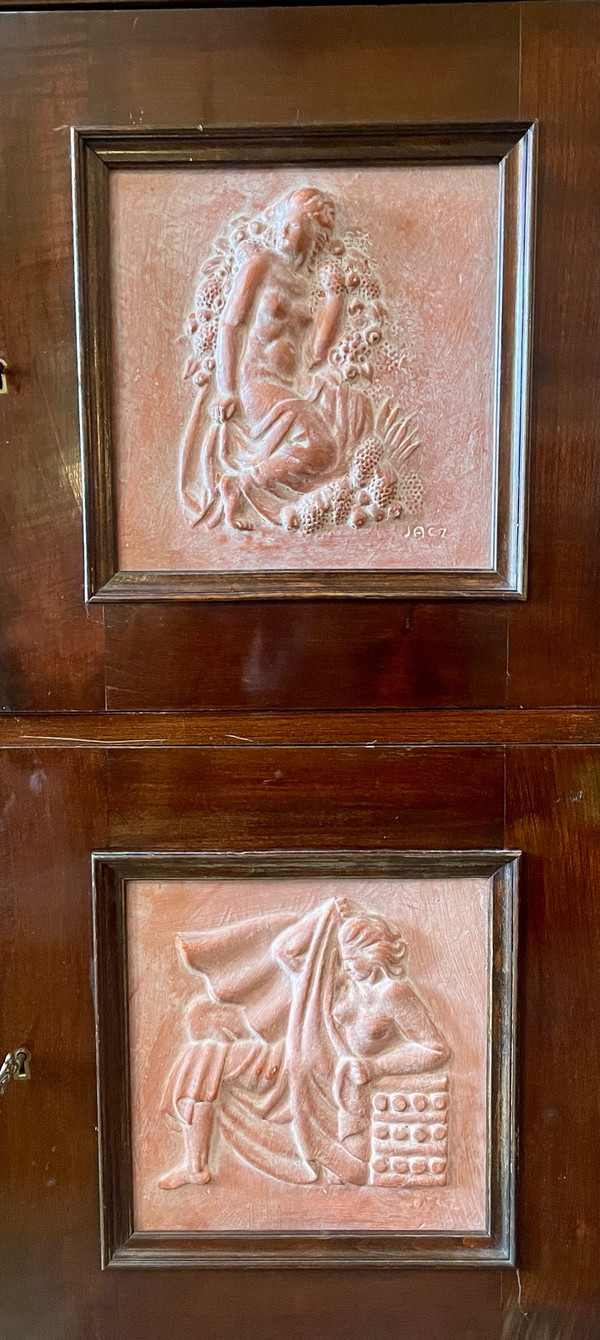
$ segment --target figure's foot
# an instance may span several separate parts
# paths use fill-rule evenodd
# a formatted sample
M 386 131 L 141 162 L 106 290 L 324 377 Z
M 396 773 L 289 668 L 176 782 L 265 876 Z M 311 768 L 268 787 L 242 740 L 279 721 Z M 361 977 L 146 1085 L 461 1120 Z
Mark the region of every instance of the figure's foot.
M 245 496 L 237 478 L 231 475 L 223 475 L 219 485 L 223 504 L 225 522 L 237 530 L 252 531 L 254 527 L 247 514 Z
M 203 1169 L 188 1173 L 188 1180 L 190 1184 L 197 1185 L 202 1185 L 211 1181 L 211 1174 L 207 1165 Z
M 176 1189 L 185 1185 L 207 1184 L 211 1179 L 211 1174 L 209 1169 L 206 1165 L 202 1170 L 190 1170 L 186 1168 L 177 1168 L 160 1179 L 158 1184 L 161 1189 Z

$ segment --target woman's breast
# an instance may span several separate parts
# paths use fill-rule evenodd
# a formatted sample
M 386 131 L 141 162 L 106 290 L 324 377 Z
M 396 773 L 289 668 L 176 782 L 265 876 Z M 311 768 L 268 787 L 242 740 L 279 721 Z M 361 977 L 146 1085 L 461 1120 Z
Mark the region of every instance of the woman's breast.
M 378 1014 L 364 1020 L 363 1029 L 364 1033 L 367 1038 L 373 1041 L 378 1041 L 387 1040 L 390 1035 L 394 1030 L 395 1026 L 394 1021 L 390 1019 L 388 1015 Z
M 371 1012 L 363 1007 L 352 1008 L 348 998 L 335 1007 L 334 1014 L 335 1022 L 343 1028 L 349 1045 L 355 1053 L 365 1055 L 374 1055 L 390 1044 L 397 1031 L 395 1023 L 388 1015 L 380 1012 Z
M 291 304 L 289 295 L 280 286 L 270 285 L 262 291 L 257 307 L 257 319 L 264 321 L 280 321 L 286 318 L 290 310 Z
M 266 287 L 261 295 L 256 308 L 256 322 L 265 332 L 281 330 L 287 328 L 300 332 L 310 324 L 311 319 L 308 307 L 288 286 L 271 284 Z

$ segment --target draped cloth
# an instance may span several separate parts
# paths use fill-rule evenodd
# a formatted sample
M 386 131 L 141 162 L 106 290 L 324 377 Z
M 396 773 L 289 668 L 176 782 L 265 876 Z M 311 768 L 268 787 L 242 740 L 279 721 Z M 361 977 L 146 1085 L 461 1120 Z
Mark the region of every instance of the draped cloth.
M 204 521 L 209 526 L 217 524 L 223 514 L 218 484 L 224 475 L 244 476 L 249 499 L 262 518 L 272 524 L 279 524 L 282 507 L 299 496 L 301 490 L 292 485 L 258 485 L 251 477 L 252 470 L 293 445 L 292 455 L 295 462 L 301 459 L 303 441 L 302 406 L 314 406 L 335 437 L 337 456 L 322 478 L 306 470 L 305 491 L 318 487 L 346 468 L 349 457 L 361 438 L 373 430 L 373 411 L 369 396 L 326 377 L 304 380 L 302 395 L 286 395 L 285 388 L 281 387 L 281 398 L 260 421 L 252 423 L 237 417 L 220 425 L 212 419 L 208 407 L 215 389 L 211 383 L 199 390 L 183 439 L 180 472 L 180 498 L 185 513 L 192 526 Z
M 178 949 L 188 969 L 205 977 L 211 991 L 193 999 L 186 1016 L 190 1040 L 171 1071 L 162 1106 L 169 1119 L 191 1123 L 194 1102 L 218 1103 L 221 1134 L 245 1161 L 276 1178 L 295 1183 L 312 1183 L 325 1172 L 342 1181 L 361 1185 L 367 1180 L 368 1166 L 345 1142 L 365 1121 L 352 1115 L 357 1110 L 356 1091 L 336 1085 L 336 1071 L 347 1050 L 337 1032 L 332 1013 L 339 965 L 336 906 L 332 900 L 298 920 L 286 914 L 257 918 L 205 932 L 178 935 Z

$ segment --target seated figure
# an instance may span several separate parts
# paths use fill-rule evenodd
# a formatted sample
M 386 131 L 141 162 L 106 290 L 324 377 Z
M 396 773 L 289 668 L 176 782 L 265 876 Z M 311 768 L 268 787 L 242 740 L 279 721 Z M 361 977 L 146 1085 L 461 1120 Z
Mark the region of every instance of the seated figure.
M 437 1070 L 448 1058 L 448 1046 L 406 975 L 407 947 L 398 930 L 379 916 L 339 900 L 328 902 L 299 919 L 286 916 L 258 918 L 214 931 L 179 936 L 179 949 L 186 966 L 205 977 L 205 995 L 192 999 L 187 1016 L 188 1041 L 173 1066 L 163 1098 L 163 1110 L 171 1124 L 183 1132 L 183 1161 L 160 1180 L 162 1189 L 209 1182 L 218 1159 L 219 1142 L 223 1137 L 242 1159 L 274 1178 L 295 1183 L 322 1181 L 364 1185 L 368 1179 L 370 1086 L 385 1077 Z
M 333 197 L 314 186 L 292 190 L 221 241 L 205 265 L 190 328 L 195 352 L 185 373 L 199 388 L 182 446 L 180 489 L 183 506 L 191 523 L 247 531 L 275 526 L 310 531 L 322 525 L 346 523 L 361 495 L 371 509 L 361 513 L 365 521 L 400 516 L 398 467 L 418 445 L 415 422 L 389 397 L 377 400 L 372 393 L 372 357 L 379 347 L 388 313 L 377 296 L 382 288 L 364 251 L 348 249 L 335 233 L 336 209 Z

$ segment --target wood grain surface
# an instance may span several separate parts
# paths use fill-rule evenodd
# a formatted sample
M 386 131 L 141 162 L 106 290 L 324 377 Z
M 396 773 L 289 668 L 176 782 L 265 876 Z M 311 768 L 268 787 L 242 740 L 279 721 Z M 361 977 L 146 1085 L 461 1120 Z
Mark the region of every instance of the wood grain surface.
M 366 706 L 483 707 L 592 706 L 597 699 L 597 642 L 594 619 L 599 573 L 599 459 L 594 446 L 600 410 L 594 192 L 598 10 L 595 4 L 465 4 L 458 14 L 452 5 L 287 9 L 84 11 L 3 14 L 0 60 L 6 211 L 0 279 L 1 351 L 9 366 L 9 395 L 1 402 L 6 446 L 0 463 L 6 532 L 0 594 L 4 630 L 0 682 L 4 710 L 236 707 L 301 709 Z M 489 120 L 538 118 L 540 150 L 534 351 L 529 599 L 521 607 L 393 601 L 387 604 L 255 603 L 249 611 L 234 605 L 107 610 L 84 608 L 68 141 L 68 124 L 184 124 L 266 122 Z M 339 59 L 331 55 L 341 30 L 344 36 Z
M 458 25 L 454 6 L 143 10 L 11 13 L 1 16 L 0 93 L 8 209 L 0 272 L 1 354 L 8 361 L 10 391 L 1 404 L 8 446 L 0 457 L 0 483 L 8 524 L 0 596 L 4 617 L 3 706 L 10 711 L 121 708 L 392 706 L 503 706 L 506 698 L 506 610 L 490 601 L 478 606 L 393 602 L 363 606 L 342 601 L 329 608 L 318 601 L 209 607 L 115 608 L 105 614 L 82 603 L 83 566 L 68 127 L 78 125 L 282 124 L 515 120 L 519 111 L 519 6 L 464 5 Z
M 440 712 L 419 710 L 357 711 L 313 711 L 304 713 L 211 711 L 182 713 L 137 712 L 18 714 L 0 716 L 0 747 L 65 747 L 144 748 L 148 746 L 216 746 L 238 748 L 266 745 L 280 746 L 301 745 L 306 746 L 343 745 L 400 747 L 431 744 L 473 746 L 485 744 L 600 744 L 600 710 L 447 711 Z
M 600 8 L 595 4 L 532 3 L 522 6 L 522 57 L 521 114 L 530 113 L 540 121 L 539 151 L 535 327 L 530 515 L 529 596 L 526 610 L 510 610 L 507 706 L 592 704 L 599 697 L 598 608 L 600 535 L 600 480 L 597 444 L 600 427 L 600 274 L 596 263 L 599 101 L 600 53 Z
M 523 861 L 519 1011 L 520 1148 L 517 1198 L 518 1272 L 423 1272 L 353 1275 L 231 1272 L 202 1275 L 203 1322 L 219 1340 L 233 1340 L 247 1311 L 246 1332 L 257 1340 L 271 1340 L 285 1323 L 292 1335 L 324 1340 L 375 1333 L 387 1340 L 447 1340 L 459 1336 L 595 1340 L 598 1325 L 597 1098 L 600 1064 L 597 1023 L 598 971 L 598 749 L 518 747 L 470 750 L 467 762 L 448 749 L 410 751 L 391 764 L 386 750 L 315 749 L 110 751 L 109 767 L 103 750 L 3 750 L 0 756 L 4 867 L 4 1028 L 32 1050 L 32 1084 L 8 1089 L 1 1110 L 7 1179 L 2 1214 L 3 1325 L 11 1340 L 105 1339 L 172 1340 L 173 1317 L 182 1340 L 197 1335 L 199 1282 L 194 1272 L 129 1273 L 117 1282 L 99 1271 L 91 962 L 90 850 L 96 848 L 202 846 L 341 844 L 358 833 L 365 846 L 420 847 L 435 833 L 438 846 L 465 846 L 465 814 L 472 814 L 472 845 L 522 847 Z M 249 799 L 261 791 L 259 817 L 249 818 Z M 22 1291 L 20 1273 L 27 1261 L 28 1290 Z M 243 755 L 252 771 L 232 766 Z M 285 751 L 283 780 L 276 777 Z M 505 823 L 503 772 L 507 777 Z
M 5 1340 L 223 1340 L 436 1340 L 597 1340 L 600 1330 L 599 1114 L 600 874 L 600 703 L 598 661 L 600 526 L 597 204 L 600 171 L 599 4 L 578 0 L 442 5 L 105 9 L 32 2 L 0 15 L 0 168 L 3 194 L 0 355 L 8 364 L 9 394 L 0 399 L 0 490 L 3 526 L 0 583 L 0 1036 L 5 1049 L 23 1044 L 32 1051 L 32 1082 L 10 1086 L 0 1102 L 0 1331 Z M 540 156 L 534 342 L 529 596 L 524 604 L 295 602 L 95 608 L 84 605 L 68 126 L 503 120 L 538 119 Z M 519 1006 L 519 1142 L 516 1270 L 218 1271 L 100 1272 L 90 862 L 93 849 L 306 847 L 509 847 L 523 850 Z

